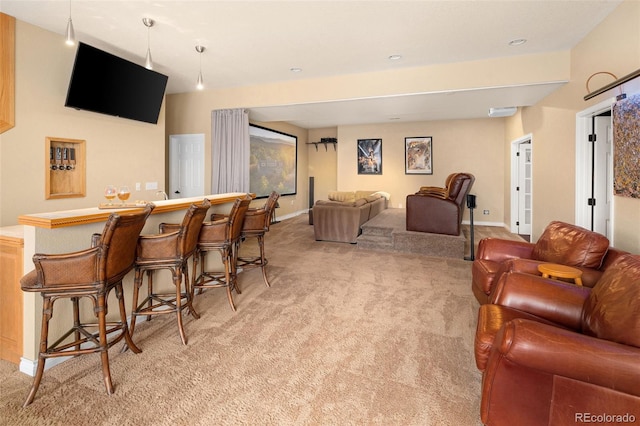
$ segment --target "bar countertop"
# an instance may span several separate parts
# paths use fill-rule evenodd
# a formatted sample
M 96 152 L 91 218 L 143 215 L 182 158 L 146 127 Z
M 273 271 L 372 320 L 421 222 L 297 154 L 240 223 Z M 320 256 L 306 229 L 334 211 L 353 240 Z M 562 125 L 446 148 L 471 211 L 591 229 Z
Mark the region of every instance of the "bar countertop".
M 122 213 L 134 210 L 139 207 L 132 207 L 113 209 L 101 209 L 97 207 L 88 208 L 44 213 L 19 215 L 18 220 L 18 224 L 50 229 L 60 228 L 74 226 L 106 221 L 110 214 L 114 212 Z M 209 199 L 212 205 L 226 204 L 232 202 L 237 198 L 245 195 L 245 193 L 225 193 L 194 197 L 168 200 L 150 201 L 156 206 L 152 214 L 164 213 L 169 212 L 187 209 L 192 203 L 201 201 L 205 198 Z

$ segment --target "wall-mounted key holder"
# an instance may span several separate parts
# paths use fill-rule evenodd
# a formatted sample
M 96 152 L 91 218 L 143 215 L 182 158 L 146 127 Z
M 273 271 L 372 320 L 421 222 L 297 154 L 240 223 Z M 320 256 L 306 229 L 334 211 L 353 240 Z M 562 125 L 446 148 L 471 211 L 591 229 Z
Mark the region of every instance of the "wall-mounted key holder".
M 45 198 L 48 199 L 82 197 L 86 196 L 85 140 L 81 140 L 62 138 L 47 137 L 45 149 L 47 154 L 46 162 L 45 183 Z

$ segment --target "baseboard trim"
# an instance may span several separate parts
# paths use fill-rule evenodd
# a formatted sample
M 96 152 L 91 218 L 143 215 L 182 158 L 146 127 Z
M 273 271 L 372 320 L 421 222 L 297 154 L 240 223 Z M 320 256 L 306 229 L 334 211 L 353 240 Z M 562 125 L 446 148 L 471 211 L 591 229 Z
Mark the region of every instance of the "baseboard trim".
M 482 226 L 486 226 L 497 227 L 506 228 L 506 224 L 501 222 L 478 221 L 474 220 L 474 227 L 475 225 Z M 463 219 L 462 224 L 466 225 L 470 225 L 470 221 L 468 220 L 464 220 Z

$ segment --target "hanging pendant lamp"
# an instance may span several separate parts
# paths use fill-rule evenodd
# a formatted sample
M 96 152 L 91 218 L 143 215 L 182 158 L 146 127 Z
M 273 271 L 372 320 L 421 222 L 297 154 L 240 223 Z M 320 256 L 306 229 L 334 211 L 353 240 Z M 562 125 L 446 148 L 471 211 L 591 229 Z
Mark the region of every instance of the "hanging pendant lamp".
M 147 27 L 148 31 L 148 38 L 147 36 L 148 45 L 145 62 L 145 68 L 151 70 L 153 69 L 153 65 L 150 48 L 150 31 L 151 27 L 155 24 L 155 20 L 148 18 L 143 18 L 142 20 L 144 25 Z
M 194 47 L 199 54 L 200 61 L 199 72 L 196 84 L 196 88 L 199 90 L 203 90 L 204 89 L 204 85 L 202 73 L 202 53 L 207 49 L 203 46 L 198 45 Z
M 76 41 L 75 37 L 75 33 L 72 21 L 71 14 L 71 0 L 69 2 L 69 17 L 66 30 L 66 36 L 65 43 L 70 46 L 74 46 Z

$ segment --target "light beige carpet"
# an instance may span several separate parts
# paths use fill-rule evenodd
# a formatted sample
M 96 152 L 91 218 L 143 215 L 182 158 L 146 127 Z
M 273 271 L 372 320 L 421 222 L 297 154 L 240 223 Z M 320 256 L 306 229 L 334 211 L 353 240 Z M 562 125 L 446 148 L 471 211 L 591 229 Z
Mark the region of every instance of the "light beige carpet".
M 97 355 L 83 356 L 63 363 L 46 371 L 34 403 L 24 410 L 21 406 L 33 380 L 6 362 L 0 363 L 0 423 L 7 425 L 441 425 L 479 425 L 480 373 L 476 370 L 473 355 L 473 341 L 478 305 L 471 292 L 471 262 L 409 254 L 362 250 L 350 244 L 315 241 L 306 214 L 273 225 L 267 237 L 268 271 L 273 287 L 265 288 L 259 269 L 244 272 L 239 276 L 243 294 L 235 296 L 238 312 L 230 311 L 224 289 L 214 289 L 196 297 L 195 305 L 202 317 L 198 320 L 187 317 L 185 325 L 189 345 L 181 345 L 174 317 L 162 317 L 138 325 L 134 339 L 144 353 L 119 353 L 119 345 L 110 352 L 115 394 L 108 396 L 104 389 Z

